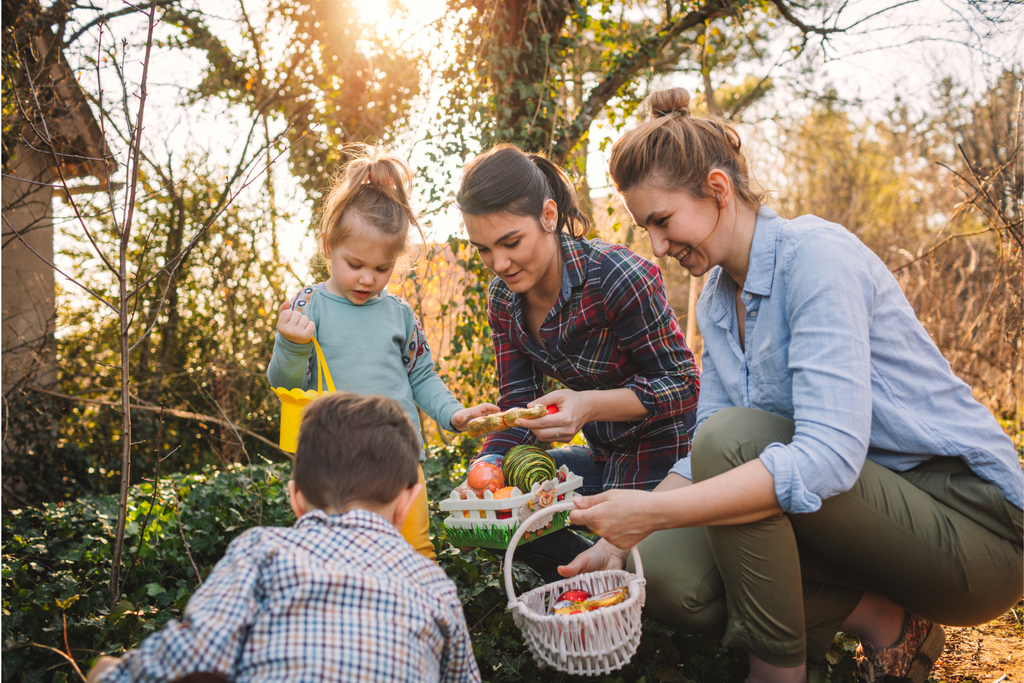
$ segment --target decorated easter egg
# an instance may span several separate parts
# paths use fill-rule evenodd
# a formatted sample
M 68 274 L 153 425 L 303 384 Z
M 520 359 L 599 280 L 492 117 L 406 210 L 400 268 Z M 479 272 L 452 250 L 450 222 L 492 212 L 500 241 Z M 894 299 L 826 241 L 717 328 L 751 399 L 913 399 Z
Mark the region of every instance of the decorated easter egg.
M 477 461 L 472 464 L 469 470 L 467 478 L 467 483 L 469 487 L 478 493 L 488 490 L 493 492 L 505 486 L 505 479 L 501 468 L 489 462 L 483 462 Z
M 511 448 L 504 458 L 503 469 L 505 479 L 510 485 L 517 486 L 522 491 L 527 492 L 531 490 L 533 484 L 556 478 L 556 472 L 554 460 L 547 452 L 536 446 L 521 445 Z

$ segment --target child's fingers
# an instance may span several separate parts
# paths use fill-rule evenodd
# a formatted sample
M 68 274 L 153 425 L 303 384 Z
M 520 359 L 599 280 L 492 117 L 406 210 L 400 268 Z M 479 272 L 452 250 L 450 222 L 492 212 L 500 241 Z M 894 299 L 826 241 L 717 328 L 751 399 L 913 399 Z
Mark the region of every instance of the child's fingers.
M 291 310 L 292 304 L 290 301 L 286 301 L 279 306 L 279 313 L 283 313 L 287 311 Z

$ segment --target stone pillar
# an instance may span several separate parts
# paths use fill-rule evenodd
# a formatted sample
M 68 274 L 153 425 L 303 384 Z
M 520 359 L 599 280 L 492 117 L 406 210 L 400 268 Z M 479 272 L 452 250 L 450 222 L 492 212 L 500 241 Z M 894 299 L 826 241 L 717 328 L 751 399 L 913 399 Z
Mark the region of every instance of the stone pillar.
M 52 166 L 46 157 L 23 146 L 18 148 L 12 169 L 2 182 L 2 250 L 0 254 L 0 269 L 2 273 L 2 376 L 2 392 L 5 397 L 11 389 L 26 383 L 44 386 L 55 383 L 57 376 L 53 337 L 55 329 L 55 284 L 54 273 L 50 265 L 54 259 L 52 213 L 53 188 L 45 184 L 53 182 Z

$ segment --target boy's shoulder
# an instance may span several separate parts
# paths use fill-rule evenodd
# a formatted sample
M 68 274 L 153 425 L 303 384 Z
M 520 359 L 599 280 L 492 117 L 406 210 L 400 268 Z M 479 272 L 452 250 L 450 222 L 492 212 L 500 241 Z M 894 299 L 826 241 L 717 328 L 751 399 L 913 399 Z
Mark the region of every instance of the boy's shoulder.
M 357 508 L 340 515 L 330 515 L 319 509 L 305 514 L 293 527 L 256 527 L 245 532 L 236 541 L 250 547 L 274 548 L 275 555 L 283 552 L 286 556 L 305 557 L 321 566 L 324 571 L 342 573 L 376 582 L 391 583 L 398 592 L 422 592 L 423 597 L 447 603 L 458 598 L 455 585 L 436 563 L 417 553 L 391 524 L 378 514 Z

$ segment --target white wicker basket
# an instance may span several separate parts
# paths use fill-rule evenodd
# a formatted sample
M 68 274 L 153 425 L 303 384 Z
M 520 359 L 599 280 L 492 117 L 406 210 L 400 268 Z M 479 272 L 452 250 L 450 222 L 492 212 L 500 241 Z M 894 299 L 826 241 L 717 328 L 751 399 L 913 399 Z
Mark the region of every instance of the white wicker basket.
M 635 654 L 641 638 L 641 612 L 646 598 L 642 564 L 637 548 L 631 549 L 637 574 L 619 570 L 607 570 L 583 574 L 542 586 L 516 597 L 512 581 L 512 567 L 513 555 L 526 523 L 513 536 L 506 551 L 504 568 L 506 592 L 509 598 L 508 606 L 531 651 L 539 662 L 566 673 L 591 676 L 603 675 L 623 667 Z M 548 608 L 566 590 L 585 590 L 593 595 L 619 588 L 628 585 L 629 597 L 621 603 L 573 615 L 548 615 Z M 543 515 L 574 508 L 574 503 L 559 503 L 537 512 L 526 519 L 533 520 Z

